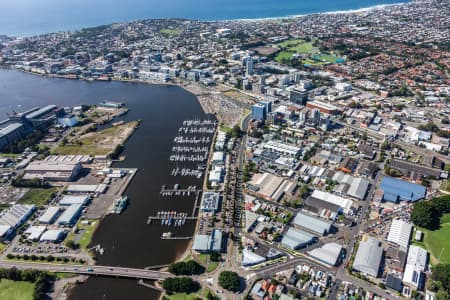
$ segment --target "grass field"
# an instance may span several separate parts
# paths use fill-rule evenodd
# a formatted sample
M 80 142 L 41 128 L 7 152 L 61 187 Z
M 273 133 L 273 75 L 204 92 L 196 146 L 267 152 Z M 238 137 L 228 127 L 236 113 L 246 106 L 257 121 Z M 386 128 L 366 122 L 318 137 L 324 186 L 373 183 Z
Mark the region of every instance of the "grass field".
M 278 47 L 283 50 L 276 55 L 275 59 L 277 62 L 281 62 L 287 60 L 291 58 L 293 54 L 308 54 L 313 53 L 317 51 L 318 50 L 314 47 L 312 42 L 305 42 L 304 40 L 298 39 L 293 39 L 295 40 L 290 40 L 282 42 L 277 44 Z
M 104 129 L 97 132 L 92 132 L 84 135 L 78 138 L 76 143 L 68 143 L 64 145 L 61 144 L 51 152 L 54 154 L 67 155 L 106 155 L 111 153 L 116 147 L 124 142 L 129 135 L 133 132 L 134 128 L 138 125 L 138 121 L 132 121 L 125 124 Z
M 212 272 L 218 267 L 219 263 L 220 262 L 211 261 L 209 254 L 199 254 L 198 257 L 202 265 L 205 266 L 206 270 L 208 273 Z
M 450 214 L 445 214 L 441 219 L 441 228 L 437 230 L 431 231 L 426 229 L 418 228 L 424 232 L 424 238 L 422 243 L 414 242 L 414 244 L 418 245 L 425 248 L 430 252 L 431 256 L 431 260 L 432 264 L 443 263 L 450 263 Z
M 41 207 L 49 202 L 49 201 L 57 191 L 57 188 L 31 188 L 19 201 L 20 204 L 33 204 L 39 207 Z
M 87 250 L 88 247 L 92 239 L 92 237 L 99 223 L 99 221 L 98 220 L 94 220 L 89 223 L 91 224 L 81 224 L 81 219 L 80 221 L 77 225 L 78 230 L 79 228 L 79 233 L 70 232 L 69 236 L 66 239 L 66 245 L 69 240 L 71 240 L 79 244 L 81 248 Z M 79 235 L 82 230 L 81 236 L 77 236 Z
M 0 280 L 0 299 L 5 300 L 32 300 L 33 298 L 34 284 L 29 282 L 19 281 L 13 281 L 5 279 Z
M 198 292 L 189 294 L 184 293 L 180 293 L 171 295 L 166 295 L 164 296 L 171 300 L 189 300 L 206 299 L 206 297 L 210 291 L 209 289 L 205 288 L 201 289 Z
M 161 29 L 160 32 L 161 33 L 165 35 L 172 36 L 176 36 L 180 35 L 181 31 L 182 30 L 178 29 L 164 28 L 166 29 Z

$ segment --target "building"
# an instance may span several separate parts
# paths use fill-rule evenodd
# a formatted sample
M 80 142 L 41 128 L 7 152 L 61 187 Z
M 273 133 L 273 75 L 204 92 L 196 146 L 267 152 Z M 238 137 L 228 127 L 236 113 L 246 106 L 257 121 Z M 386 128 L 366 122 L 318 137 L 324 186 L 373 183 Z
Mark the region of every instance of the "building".
M 259 103 L 255 103 L 257 104 L 252 105 L 252 119 L 259 121 L 263 121 L 267 119 L 267 113 L 266 108 L 263 104 Z
M 285 194 L 293 194 L 297 188 L 297 184 L 278 176 L 267 173 L 258 173 L 254 174 L 251 180 L 248 184 L 248 192 L 255 194 L 255 195 L 270 201 L 274 201 L 277 202 L 281 200 Z
M 253 59 L 251 57 L 247 57 L 245 60 L 246 64 L 246 74 L 248 75 L 252 75 L 254 74 L 253 65 Z
M 309 256 L 313 257 L 313 258 L 318 260 L 331 266 L 336 266 L 338 265 L 340 260 L 341 260 L 341 256 L 343 248 L 342 245 L 340 245 L 334 242 L 330 242 L 332 243 L 327 243 L 322 246 L 322 247 L 314 249 L 308 252 Z
M 289 93 L 289 101 L 298 104 L 305 105 L 308 99 L 308 93 L 306 90 L 292 89 Z
M 224 152 L 220 151 L 217 151 L 213 153 L 212 158 L 212 163 L 215 164 L 223 164 L 225 159 L 223 158 L 225 157 Z
M 210 212 L 217 212 L 219 208 L 219 206 L 220 194 L 216 192 L 204 192 L 202 196 L 202 198 L 200 208 L 201 211 Z
M 266 259 L 266 258 L 255 253 L 249 250 L 245 249 L 243 251 L 242 261 L 242 265 L 245 266 L 250 266 L 259 264 L 267 260 Z
M 3 149 L 23 137 L 25 133 L 25 129 L 22 123 L 11 123 L 5 127 L 0 129 L 0 149 Z
M 392 202 L 397 203 L 400 201 L 410 201 L 414 202 L 419 200 L 425 198 L 426 192 L 426 187 L 399 179 L 387 176 L 384 176 L 381 182 L 380 189 L 384 191 L 383 200 Z
M 360 200 L 363 200 L 365 197 L 369 188 L 370 183 L 368 180 L 361 178 L 357 178 L 341 172 L 337 172 L 333 175 L 332 180 L 337 182 L 341 184 L 345 184 L 349 186 L 345 193 L 347 195 Z
M 41 236 L 46 230 L 46 226 L 31 226 L 23 233 L 27 236 L 27 240 L 32 241 L 38 241 Z
M 0 224 L 0 241 L 4 241 L 9 239 L 14 231 L 14 228 L 12 226 L 8 225 L 4 225 Z
M 5 225 L 10 226 L 14 229 L 19 227 L 31 216 L 35 209 L 35 205 L 21 204 L 15 204 L 10 208 L 1 212 L 0 215 L 0 225 Z
M 398 245 L 399 245 L 399 249 L 404 252 L 406 252 L 408 248 L 409 242 L 411 235 L 413 227 L 413 225 L 402 220 L 398 219 L 394 219 L 391 224 L 387 239 L 387 241 L 394 243 Z
M 300 153 L 301 149 L 299 147 L 280 142 L 272 140 L 271 140 L 263 144 L 263 149 L 269 150 L 269 151 L 277 153 L 281 155 L 287 155 L 285 156 L 295 157 Z
M 66 192 L 70 193 L 81 194 L 88 194 L 97 192 L 99 185 L 91 185 L 75 184 L 71 184 L 67 186 L 66 191 Z
M 309 215 L 304 213 L 299 212 L 296 216 L 293 221 L 293 224 L 314 234 L 316 234 L 320 236 L 323 236 L 329 233 L 331 229 L 331 223 Z
M 61 210 L 59 207 L 55 206 L 49 206 L 41 217 L 38 219 L 39 223 L 44 224 L 52 224 L 57 218 L 58 217 Z
M 198 234 L 195 236 L 193 244 L 192 249 L 198 252 L 204 253 L 211 252 L 221 252 L 222 250 L 222 231 L 217 229 L 214 229 L 211 234 Z
M 353 269 L 357 271 L 374 277 L 378 277 L 379 272 L 382 259 L 383 255 L 383 250 L 382 243 L 378 240 L 371 237 L 364 235 L 359 245 L 358 250 L 355 257 L 353 265 Z
M 345 214 L 352 214 L 353 210 L 352 205 L 353 205 L 353 201 L 347 198 L 345 198 L 326 192 L 325 192 L 318 190 L 314 190 L 310 197 L 318 200 L 325 203 L 334 205 L 340 208 L 340 211 L 344 213 Z M 316 202 L 316 203 L 326 208 L 328 207 L 326 204 L 324 205 L 317 201 Z
M 62 197 L 63 198 L 59 201 L 59 205 L 64 206 L 68 206 L 76 204 L 76 205 L 80 205 L 84 206 L 87 205 L 90 199 L 90 197 L 86 195 L 66 195 Z
M 78 204 L 74 204 L 72 205 L 71 205 L 63 212 L 59 218 L 58 217 L 57 224 L 60 226 L 70 226 L 74 225 L 77 221 L 82 211 L 82 205 Z
M 77 162 L 67 161 L 33 161 L 25 168 L 24 179 L 28 180 L 37 178 L 48 181 L 73 181 L 82 169 L 81 163 Z
M 292 250 L 296 250 L 305 247 L 310 244 L 314 242 L 317 238 L 312 234 L 302 230 L 296 229 L 291 227 L 285 234 L 281 240 L 281 244 L 282 246 Z
M 40 242 L 47 242 L 56 243 L 61 241 L 64 239 L 65 235 L 64 231 L 59 229 L 50 229 L 43 233 L 41 237 L 40 238 Z
M 58 119 L 58 123 L 65 127 L 72 127 L 78 124 L 78 119 L 75 115 L 69 114 L 59 118 Z
M 340 113 L 340 110 L 335 106 L 324 102 L 318 101 L 308 101 L 306 105 L 308 108 L 315 109 L 319 109 L 321 113 L 327 113 L 325 114 L 335 115 Z

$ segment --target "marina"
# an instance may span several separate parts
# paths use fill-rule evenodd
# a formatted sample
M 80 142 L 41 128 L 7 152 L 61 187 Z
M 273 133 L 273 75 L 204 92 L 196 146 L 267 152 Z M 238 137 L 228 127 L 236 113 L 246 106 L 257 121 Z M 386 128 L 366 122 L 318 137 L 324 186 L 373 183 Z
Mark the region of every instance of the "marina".
M 161 239 L 168 240 L 188 240 L 193 238 L 190 236 L 179 236 L 181 237 L 173 236 L 175 235 L 171 232 L 164 232 L 161 237 Z
M 146 224 L 150 224 L 154 221 L 160 221 L 161 226 L 173 226 L 177 227 L 182 226 L 186 223 L 187 220 L 194 220 L 198 218 L 194 216 L 188 216 L 188 214 L 186 213 L 180 213 L 173 211 L 161 211 L 155 216 L 149 216 Z
M 197 191 L 197 187 L 195 186 L 189 186 L 185 189 L 179 188 L 179 186 L 180 185 L 176 184 L 172 187 L 174 188 L 167 188 L 164 184 L 162 187 L 160 193 L 163 196 L 189 196 L 193 193 L 196 193 Z

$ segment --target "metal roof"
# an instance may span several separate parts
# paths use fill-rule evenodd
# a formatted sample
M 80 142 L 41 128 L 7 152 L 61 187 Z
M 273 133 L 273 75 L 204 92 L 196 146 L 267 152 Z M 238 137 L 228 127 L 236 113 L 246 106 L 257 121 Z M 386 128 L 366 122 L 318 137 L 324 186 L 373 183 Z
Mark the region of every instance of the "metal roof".
M 353 265 L 354 269 L 361 272 L 372 276 L 377 277 L 379 270 L 383 253 L 383 249 L 381 241 L 367 236 L 364 236 L 359 245 L 355 258 Z
M 293 222 L 296 225 L 303 228 L 316 234 L 323 235 L 330 231 L 331 227 L 330 223 L 315 217 L 299 212 L 294 219 Z
M 392 202 L 405 201 L 417 201 L 424 198 L 426 194 L 426 187 L 416 184 L 412 183 L 402 180 L 387 176 L 384 176 L 380 185 L 380 189 L 384 191 L 384 200 Z
M 289 248 L 293 249 L 297 249 L 302 247 L 311 242 L 312 242 L 315 236 L 305 231 L 297 229 L 291 227 L 286 233 L 283 238 L 281 242 L 282 245 Z

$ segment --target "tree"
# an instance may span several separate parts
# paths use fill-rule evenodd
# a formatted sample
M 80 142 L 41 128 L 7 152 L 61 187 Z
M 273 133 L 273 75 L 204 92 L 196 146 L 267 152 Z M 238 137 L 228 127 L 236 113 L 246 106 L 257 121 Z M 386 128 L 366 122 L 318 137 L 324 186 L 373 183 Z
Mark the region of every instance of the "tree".
M 190 260 L 186 262 L 180 262 L 171 264 L 169 267 L 169 272 L 170 272 L 176 275 L 195 275 L 200 274 L 204 272 L 204 267 L 200 265 L 200 264 L 193 260 Z
M 439 219 L 439 215 L 432 203 L 423 201 L 418 203 L 414 204 L 413 209 L 411 214 L 411 218 L 414 224 L 421 227 L 432 230 L 439 228 L 440 221 Z
M 235 125 L 235 127 L 234 125 L 231 131 L 231 137 L 236 138 L 240 136 L 242 132 L 241 133 L 241 129 L 239 125 Z
M 221 257 L 220 253 L 214 252 L 213 251 L 210 255 L 211 262 L 212 261 L 217 262 L 221 261 Z
M 191 278 L 187 277 L 177 277 L 173 278 L 167 278 L 162 282 L 162 286 L 166 291 L 166 292 L 170 294 L 173 293 L 191 293 L 197 291 L 200 287 L 198 283 Z
M 450 264 L 439 264 L 432 268 L 432 279 L 437 282 L 440 282 L 442 285 L 442 289 L 447 290 L 445 291 L 450 292 Z
M 235 272 L 229 271 L 224 271 L 220 273 L 219 278 L 219 285 L 225 289 L 229 290 L 230 291 L 236 292 L 239 290 L 240 284 L 240 279 L 239 275 Z

